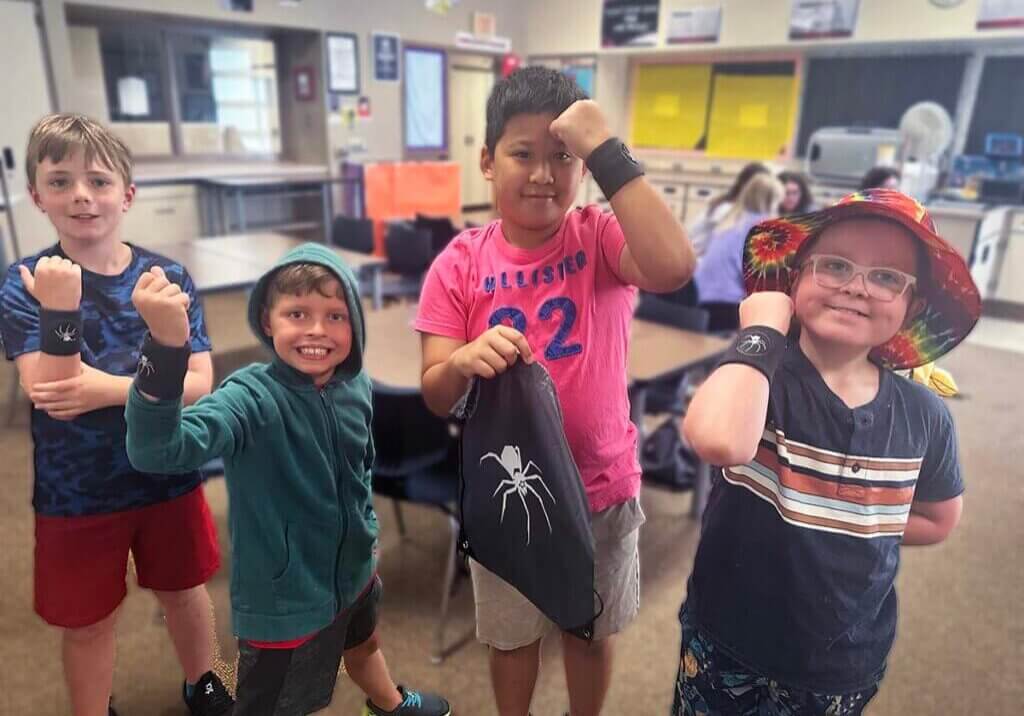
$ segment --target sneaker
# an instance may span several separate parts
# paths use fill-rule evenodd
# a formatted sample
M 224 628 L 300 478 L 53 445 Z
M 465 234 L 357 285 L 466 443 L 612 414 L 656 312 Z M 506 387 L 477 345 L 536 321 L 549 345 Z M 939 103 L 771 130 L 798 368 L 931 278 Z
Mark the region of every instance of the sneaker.
M 183 698 L 192 716 L 224 716 L 232 712 L 234 701 L 221 681 L 212 671 L 208 671 L 199 679 L 194 688 L 191 698 L 187 697 L 187 687 L 183 684 Z
M 437 695 L 426 693 L 417 692 L 399 685 L 398 689 L 403 698 L 403 702 L 392 711 L 384 711 L 367 700 L 363 711 L 363 716 L 450 716 L 451 708 L 447 701 Z

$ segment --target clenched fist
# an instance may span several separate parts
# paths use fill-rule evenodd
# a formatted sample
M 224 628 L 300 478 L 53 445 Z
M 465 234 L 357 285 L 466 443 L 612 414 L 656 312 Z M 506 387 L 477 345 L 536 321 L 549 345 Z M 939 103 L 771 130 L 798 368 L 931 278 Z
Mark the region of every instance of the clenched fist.
M 50 310 L 75 311 L 79 309 L 82 295 L 82 276 L 81 267 L 68 259 L 58 256 L 48 256 L 40 259 L 36 264 L 34 274 L 24 265 L 19 265 L 19 271 L 26 289 L 39 303 L 42 308 Z
M 777 330 L 784 335 L 788 333 L 794 310 L 793 300 L 786 293 L 775 291 L 754 292 L 739 304 L 740 329 L 756 325 L 768 326 Z
M 570 153 L 586 161 L 591 152 L 612 136 L 603 113 L 594 100 L 577 100 L 551 123 L 549 130 L 553 136 L 565 144 Z
M 158 343 L 170 347 L 179 347 L 185 345 L 190 336 L 189 318 L 187 312 L 190 302 L 189 296 L 181 290 L 180 286 L 169 281 L 161 267 L 155 266 L 140 276 L 132 294 L 132 302 L 147 325 L 153 337 Z

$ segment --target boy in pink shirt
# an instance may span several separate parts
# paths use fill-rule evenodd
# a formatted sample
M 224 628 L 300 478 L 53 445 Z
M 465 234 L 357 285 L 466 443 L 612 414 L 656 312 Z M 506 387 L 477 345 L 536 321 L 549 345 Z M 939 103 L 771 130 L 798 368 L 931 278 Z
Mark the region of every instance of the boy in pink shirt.
M 623 143 L 611 135 L 601 110 L 568 78 L 556 70 L 530 66 L 497 83 L 488 101 L 486 144 L 481 153 L 481 171 L 492 184 L 500 221 L 461 233 L 434 262 L 425 281 L 415 328 L 422 333 L 422 392 L 429 407 L 445 416 L 475 376 L 491 379 L 519 359 L 542 362 L 557 386 L 567 440 L 582 477 L 591 507 L 596 550 L 595 587 L 605 602 L 592 642 L 561 634 L 572 716 L 599 714 L 610 680 L 612 659 L 611 636 L 633 621 L 639 606 L 637 531 L 644 518 L 637 499 L 640 485 L 636 430 L 629 420 L 626 365 L 630 320 L 636 287 L 659 293 L 674 290 L 691 278 L 695 256 L 681 226 L 647 181 Z M 500 716 L 527 716 L 540 662 L 540 641 L 555 626 L 511 585 L 472 562 L 478 638 L 490 646 L 491 674 Z M 587 167 L 610 201 L 614 214 L 603 214 L 596 206 L 569 211 Z

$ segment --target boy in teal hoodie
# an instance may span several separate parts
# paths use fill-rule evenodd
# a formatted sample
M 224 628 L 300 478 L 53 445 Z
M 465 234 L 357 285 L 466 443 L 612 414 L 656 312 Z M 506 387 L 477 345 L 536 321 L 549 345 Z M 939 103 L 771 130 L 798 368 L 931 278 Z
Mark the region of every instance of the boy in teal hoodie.
M 184 410 L 180 398 L 188 351 L 187 295 L 158 272 L 142 278 L 134 291 L 133 302 L 150 329 L 126 410 L 128 455 L 136 469 L 164 473 L 187 472 L 217 457 L 223 458 L 230 505 L 232 622 L 240 644 L 235 716 L 308 714 L 330 703 L 342 655 L 349 675 L 368 696 L 363 714 L 448 715 L 451 709 L 444 699 L 394 685 L 376 637 L 377 605 L 382 587 L 374 569 L 378 524 L 372 505 L 371 472 L 374 456 L 371 432 L 371 382 L 362 367 L 366 331 L 355 276 L 331 250 L 308 243 L 285 255 L 251 292 L 248 315 L 251 328 L 276 354 L 270 364 L 253 364 L 229 376 L 214 393 Z

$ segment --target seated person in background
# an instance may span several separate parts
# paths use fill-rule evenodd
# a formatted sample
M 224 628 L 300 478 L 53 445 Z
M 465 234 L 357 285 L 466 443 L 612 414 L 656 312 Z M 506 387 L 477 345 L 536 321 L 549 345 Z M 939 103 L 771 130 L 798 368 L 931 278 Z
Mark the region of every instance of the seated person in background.
M 705 254 L 700 258 L 694 277 L 698 304 L 709 311 L 710 319 L 708 329 L 713 332 L 737 329 L 738 324 L 738 306 L 746 295 L 743 282 L 742 255 L 744 241 L 750 228 L 766 218 L 771 218 L 779 204 L 784 192 L 782 184 L 769 173 L 761 173 L 754 176 L 744 187 L 732 209 L 721 221 L 711 237 Z
M 778 215 L 783 216 L 797 215 L 810 212 L 813 208 L 814 200 L 806 177 L 802 172 L 784 171 L 777 175 L 784 188 L 784 196 L 778 207 Z
M 882 188 L 886 189 L 899 190 L 901 178 L 900 171 L 894 167 L 882 166 L 876 166 L 869 170 L 863 177 L 859 186 L 860 190 L 875 188 Z
M 687 234 L 698 258 L 705 252 L 711 235 L 718 225 L 730 212 L 742 191 L 752 177 L 761 174 L 770 174 L 769 170 L 763 163 L 753 162 L 746 165 L 737 176 L 729 190 L 715 198 L 710 202 L 704 215 L 688 228 Z

